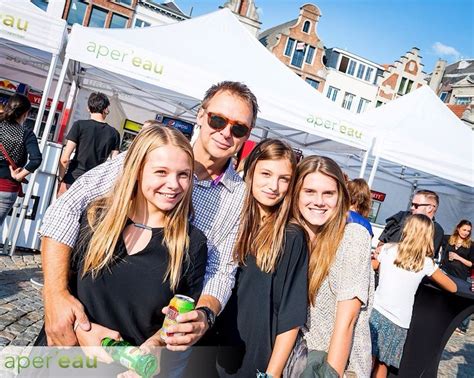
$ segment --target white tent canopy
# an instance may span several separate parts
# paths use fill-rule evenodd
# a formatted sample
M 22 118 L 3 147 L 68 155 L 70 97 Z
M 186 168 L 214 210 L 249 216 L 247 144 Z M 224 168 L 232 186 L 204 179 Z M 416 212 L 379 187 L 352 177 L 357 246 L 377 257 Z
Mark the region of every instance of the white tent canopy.
M 244 81 L 258 97 L 260 108 L 258 128 L 253 134 L 258 137 L 266 135 L 282 137 L 296 145 L 324 150 L 367 151 L 372 143 L 372 130 L 355 115 L 337 106 L 295 75 L 249 33 L 227 8 L 204 16 L 174 24 L 140 29 L 114 29 L 108 30 L 73 26 L 66 51 L 66 58 L 81 62 L 84 69 L 79 73 L 86 77 L 90 74 L 97 80 L 102 80 L 130 90 L 139 90 L 160 100 L 166 111 L 186 116 L 187 109 L 194 113 L 206 89 L 213 84 L 223 80 Z
M 54 54 L 59 54 L 65 38 L 65 34 L 66 22 L 61 19 L 51 17 L 46 13 L 27 0 L 0 0 L 0 11 L 2 16 L 0 20 L 0 37 L 17 43 L 23 45 L 31 47 Z
M 373 154 L 381 158 L 443 178 L 472 187 L 474 186 L 474 132 L 458 118 L 445 104 L 441 102 L 429 87 L 424 86 L 383 106 L 367 112 L 361 115 L 362 119 L 371 124 L 377 125 L 378 135 L 375 142 Z

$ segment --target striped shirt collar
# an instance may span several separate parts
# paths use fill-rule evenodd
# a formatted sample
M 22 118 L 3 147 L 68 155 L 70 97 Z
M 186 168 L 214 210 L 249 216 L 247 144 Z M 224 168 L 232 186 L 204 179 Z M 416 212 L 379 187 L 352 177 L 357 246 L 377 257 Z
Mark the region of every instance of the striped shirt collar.
M 204 187 L 216 187 L 222 184 L 229 192 L 233 192 L 236 186 L 242 184 L 242 179 L 235 170 L 231 161 L 231 159 L 228 160 L 227 166 L 224 172 L 214 180 L 210 179 L 200 180 L 195 177 L 195 184 Z

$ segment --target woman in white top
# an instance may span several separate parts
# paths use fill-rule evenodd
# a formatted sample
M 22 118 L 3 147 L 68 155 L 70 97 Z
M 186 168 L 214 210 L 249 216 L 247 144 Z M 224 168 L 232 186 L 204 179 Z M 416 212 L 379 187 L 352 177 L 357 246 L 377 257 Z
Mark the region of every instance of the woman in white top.
M 375 293 L 374 306 L 370 319 L 370 325 L 374 363 L 373 377 L 387 377 L 388 366 L 399 367 L 404 345 L 412 314 L 415 293 L 422 279 L 427 276 L 437 283 L 443 288 L 451 292 L 456 292 L 457 288 L 455 283 L 442 272 L 433 261 L 433 240 L 434 228 L 433 223 L 426 215 L 418 214 L 408 217 L 402 232 L 402 236 L 399 244 L 386 244 L 381 248 L 380 253 L 376 253 L 376 258 L 373 262 L 374 269 L 379 269 L 379 285 Z
M 369 318 L 373 297 L 373 274 L 370 263 L 370 234 L 361 224 L 347 223 L 347 217 L 350 201 L 343 174 L 339 166 L 330 158 L 318 156 L 311 156 L 306 158 L 298 165 L 295 188 L 296 197 L 293 206 L 293 216 L 305 229 L 309 238 L 310 246 L 308 299 L 310 303 L 306 328 L 303 332 L 309 350 L 307 366 L 300 377 L 341 377 L 350 371 L 361 377 L 370 377 L 371 366 Z

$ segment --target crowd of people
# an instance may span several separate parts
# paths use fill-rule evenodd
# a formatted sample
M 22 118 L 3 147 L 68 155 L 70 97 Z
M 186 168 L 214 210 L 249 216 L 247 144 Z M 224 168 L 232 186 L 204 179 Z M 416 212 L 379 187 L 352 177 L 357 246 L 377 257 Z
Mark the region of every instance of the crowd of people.
M 371 254 L 372 227 L 367 219 L 370 209 L 370 189 L 363 179 L 349 180 L 335 161 L 325 156 L 309 156 L 300 160 L 288 143 L 270 138 L 257 144 L 245 161 L 241 178 L 234 168 L 232 157 L 240 150 L 255 125 L 258 109 L 257 98 L 243 83 L 226 81 L 212 86 L 206 93 L 195 121 L 199 132 L 193 147 L 179 131 L 150 122 L 140 132 L 126 151 L 106 160 L 119 146 L 114 142 L 101 145 L 101 158 L 93 158 L 95 167 L 81 168 L 80 145 L 86 141 L 86 155 L 92 150 L 90 126 L 75 124 L 68 136 L 59 175 L 64 183 L 70 175 L 74 182 L 47 211 L 41 228 L 44 289 L 45 324 L 35 345 L 66 346 L 99 346 L 104 336 L 128 341 L 144 350 L 161 346 L 161 375 L 169 377 L 192 376 L 281 377 L 384 377 L 389 367 L 398 368 L 411 318 L 416 291 L 425 275 L 451 293 L 467 281 L 474 260 L 470 221 L 461 221 L 453 234 L 443 242 L 444 231 L 433 219 L 440 200 L 434 192 L 423 190 L 414 195 L 410 212 L 401 212 L 388 219 L 379 247 Z M 169 302 L 176 293 L 194 298 L 196 309 L 179 316 L 166 337 L 159 334 Z M 103 130 L 108 103 L 98 107 L 88 102 L 94 127 Z M 71 174 L 66 168 L 73 148 L 79 157 Z M 435 262 L 442 244 L 441 271 Z M 189 348 L 194 345 L 207 346 L 206 353 Z M 378 285 L 375 289 L 374 270 L 378 270 Z

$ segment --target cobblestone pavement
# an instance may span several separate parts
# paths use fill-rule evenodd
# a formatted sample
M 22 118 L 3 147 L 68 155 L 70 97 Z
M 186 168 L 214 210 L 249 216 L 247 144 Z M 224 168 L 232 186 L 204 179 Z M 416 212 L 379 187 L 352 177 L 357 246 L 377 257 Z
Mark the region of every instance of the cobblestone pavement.
M 41 277 L 40 270 L 41 262 L 40 255 L 22 253 L 12 257 L 0 256 L 0 348 L 9 345 L 25 346 L 33 343 L 42 326 L 43 314 L 41 291 L 30 283 L 30 278 Z M 443 353 L 439 369 L 439 377 L 449 377 L 470 378 L 474 376 L 474 318 L 470 323 L 470 327 L 466 335 L 453 334 Z

